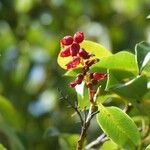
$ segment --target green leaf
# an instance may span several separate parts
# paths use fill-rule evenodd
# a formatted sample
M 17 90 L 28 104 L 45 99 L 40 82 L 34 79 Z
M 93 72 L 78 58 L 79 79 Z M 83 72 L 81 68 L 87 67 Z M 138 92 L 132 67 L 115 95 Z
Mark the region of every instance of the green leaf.
M 130 81 L 123 84 L 118 84 L 118 85 L 113 87 L 112 90 L 112 91 L 116 93 L 120 96 L 125 97 L 125 98 L 133 100 L 134 98 L 134 100 L 138 100 L 142 99 L 142 98 L 146 93 L 147 91 L 148 93 L 147 84 L 147 77 L 145 76 L 139 76 L 131 80 Z
M 81 43 L 81 47 L 88 51 L 89 52 L 93 54 L 95 54 L 96 59 L 97 58 L 100 58 L 112 55 L 110 51 L 100 44 L 87 40 L 83 40 L 85 41 Z
M 0 145 L 0 150 L 7 150 L 1 143 Z
M 19 127 L 21 122 L 19 121 L 21 121 L 16 111 L 13 106 L 10 102 L 9 100 L 2 96 L 0 96 L 0 117 L 10 125 L 15 127 Z
M 79 135 L 77 134 L 62 134 L 59 139 L 60 146 L 61 148 L 59 149 L 64 150 L 75 150 L 76 148 L 76 141 L 78 141 L 79 137 Z
M 128 150 L 135 150 L 137 145 L 139 145 L 141 141 L 140 136 L 138 129 L 132 119 L 120 109 L 116 107 L 105 107 L 101 105 L 100 106 L 100 112 L 101 113 L 97 114 L 97 121 L 100 126 L 107 136 L 109 136 L 111 140 L 113 140 L 115 143 Z
M 136 59 L 138 66 L 139 70 L 139 74 L 141 74 L 142 71 L 148 62 L 149 62 L 150 58 L 150 44 L 146 42 L 140 42 L 142 43 L 138 43 L 135 48 Z
M 150 145 L 148 145 L 145 150 L 150 150 Z
M 118 150 L 118 145 L 112 141 L 110 140 L 108 141 L 106 141 L 99 150 Z
M 111 52 L 101 45 L 97 43 L 91 41 L 85 40 L 79 45 L 87 51 L 93 54 L 94 54 L 96 55 L 92 58 L 100 58 L 108 56 L 112 55 L 111 54 Z M 59 56 L 61 55 L 58 55 L 57 61 L 60 66 L 61 67 L 65 69 L 66 69 L 66 66 L 65 66 L 71 59 L 71 57 L 67 57 L 63 58 Z
M 117 73 L 116 75 L 113 71 L 109 70 L 108 73 L 107 81 L 106 88 L 104 89 L 108 90 L 114 87 L 115 85 L 116 87 L 119 83 L 120 85 L 120 83 L 117 78 Z
M 68 71 L 63 75 L 73 77 L 77 75 L 77 74 L 82 72 L 82 68 L 78 68 L 71 70 Z
M 150 60 L 146 65 L 142 71 L 142 74 L 145 75 L 150 79 Z
M 145 18 L 150 19 L 150 15 L 149 15 Z
M 108 70 L 106 69 L 112 70 L 118 74 L 118 79 L 120 79 L 132 77 L 137 75 L 138 73 L 138 69 L 137 65 L 135 61 L 135 56 L 131 53 L 124 51 L 117 53 L 113 55 L 103 58 L 100 59 L 100 61 L 91 67 L 91 71 L 96 72 L 94 71 L 98 71 L 102 69 Z
M 150 113 L 149 106 L 150 108 L 149 100 L 149 96 L 148 81 L 147 77 L 144 75 L 140 76 L 138 76 L 135 78 L 125 83 L 112 86 L 109 90 L 110 91 L 116 94 L 132 103 L 142 114 L 146 114 L 149 115 Z

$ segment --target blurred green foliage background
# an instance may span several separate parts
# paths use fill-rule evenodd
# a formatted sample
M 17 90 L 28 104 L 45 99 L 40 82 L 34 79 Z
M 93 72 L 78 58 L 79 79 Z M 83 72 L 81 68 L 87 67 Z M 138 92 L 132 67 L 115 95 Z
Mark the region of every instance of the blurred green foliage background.
M 88 39 L 98 42 L 114 52 L 114 53 L 124 49 L 134 52 L 134 47 L 136 43 L 145 40 L 150 42 L 150 26 L 149 19 L 145 18 L 150 14 L 150 0 L 63 0 L 0 0 L 0 85 L 0 142 L 9 150 L 71 150 L 70 145 L 73 144 L 77 136 L 76 134 L 80 132 L 80 123 L 76 116 L 70 117 L 74 113 L 72 109 L 67 107 L 67 104 L 63 101 L 59 100 L 60 95 L 57 89 L 61 89 L 66 96 L 69 92 L 69 96 L 73 101 L 76 97 L 74 91 L 68 88 L 69 79 L 62 76 L 64 74 L 64 70 L 57 65 L 57 56 L 60 50 L 59 41 L 62 37 L 68 34 L 72 34 L 78 31 L 83 31 Z M 94 139 L 98 133 L 99 130 L 93 122 L 91 129 L 89 130 L 90 134 L 89 139 Z

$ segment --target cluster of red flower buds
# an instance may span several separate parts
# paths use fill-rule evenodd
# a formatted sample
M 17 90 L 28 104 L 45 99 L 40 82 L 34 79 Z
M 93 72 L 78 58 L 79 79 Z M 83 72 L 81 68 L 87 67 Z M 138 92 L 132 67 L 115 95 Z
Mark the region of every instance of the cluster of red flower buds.
M 93 102 L 94 94 L 95 96 L 96 91 L 94 88 L 98 81 L 105 79 L 107 76 L 107 74 L 105 73 L 94 72 L 94 73 L 89 72 L 89 69 L 91 66 L 99 61 L 99 59 L 91 59 L 92 56 L 96 56 L 95 55 L 88 52 L 84 49 L 80 47 L 80 43 L 84 40 L 84 36 L 83 32 L 77 32 L 73 35 L 75 36 L 69 36 L 71 35 L 66 36 L 63 38 L 62 38 L 60 42 L 64 49 L 60 52 L 60 56 L 63 57 L 67 57 L 71 56 L 72 58 L 73 59 L 66 64 L 68 70 L 71 69 L 76 68 L 80 63 L 82 66 L 82 72 L 78 74 L 77 75 L 75 80 L 70 83 L 70 87 L 74 88 L 75 86 L 81 84 L 84 80 L 86 84 L 86 85 L 89 90 L 90 101 Z
M 60 55 L 61 57 L 65 57 L 72 56 L 72 60 L 67 63 L 66 66 L 68 70 L 71 69 L 75 68 L 81 63 L 82 63 L 83 58 L 84 59 L 88 59 L 92 56 L 93 56 L 92 54 L 87 52 L 85 49 L 81 48 L 80 47 L 80 43 L 84 40 L 84 36 L 83 32 L 77 32 L 73 35 L 75 36 L 69 36 L 71 35 L 66 36 L 63 38 L 62 38 L 60 42 L 64 49 L 61 51 Z

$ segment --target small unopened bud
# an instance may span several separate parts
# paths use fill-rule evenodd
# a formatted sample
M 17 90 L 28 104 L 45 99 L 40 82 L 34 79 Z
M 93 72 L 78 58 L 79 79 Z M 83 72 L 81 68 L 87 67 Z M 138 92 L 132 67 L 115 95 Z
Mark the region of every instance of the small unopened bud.
M 65 49 L 60 52 L 60 57 L 67 57 L 71 55 L 70 51 L 70 47 L 66 47 Z
M 83 32 L 76 32 L 73 37 L 74 42 L 80 43 L 84 40 L 84 36 Z
M 96 80 L 102 80 L 106 78 L 107 76 L 107 74 L 105 73 L 97 73 L 97 72 L 93 74 L 93 78 Z
M 73 43 L 70 47 L 70 52 L 72 56 L 76 56 L 78 54 L 80 47 L 81 46 L 77 43 Z
M 91 56 L 91 54 L 86 51 L 82 48 L 80 48 L 79 53 L 80 57 L 82 57 L 84 59 L 89 59 Z
M 76 68 L 74 67 L 78 67 L 76 66 L 80 64 L 80 57 L 76 56 L 74 56 L 72 60 L 66 64 L 68 70 L 71 69 Z
M 73 37 L 69 35 L 66 36 L 61 39 L 61 44 L 67 46 L 67 45 L 71 45 L 73 42 Z

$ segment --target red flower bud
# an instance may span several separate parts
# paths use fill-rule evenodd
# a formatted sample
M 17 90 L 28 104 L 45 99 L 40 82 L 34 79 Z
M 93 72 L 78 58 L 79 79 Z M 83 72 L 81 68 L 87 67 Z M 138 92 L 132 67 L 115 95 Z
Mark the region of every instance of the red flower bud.
M 80 74 L 77 74 L 77 78 L 81 80 L 83 80 L 84 76 L 82 73 L 78 73 Z
M 99 61 L 99 59 L 90 59 L 92 60 L 87 60 L 85 63 L 86 65 L 90 67 L 91 66 Z
M 67 47 L 60 52 L 60 57 L 67 57 L 71 55 L 70 51 L 70 47 Z
M 106 78 L 107 76 L 107 74 L 105 73 L 94 73 L 93 76 L 94 79 L 97 80 L 102 80 Z
M 73 37 L 69 35 L 64 37 L 61 39 L 61 44 L 64 45 L 71 45 L 73 42 Z
M 76 32 L 73 37 L 74 42 L 80 43 L 84 40 L 84 36 L 83 32 Z
M 68 70 L 71 69 L 76 68 L 74 67 L 78 67 L 76 66 L 80 64 L 80 57 L 76 56 L 74 56 L 72 60 L 66 64 Z
M 78 84 L 81 84 L 83 80 L 84 76 L 83 74 L 79 73 L 77 76 L 77 80 L 76 80 Z
M 73 88 L 77 85 L 77 82 L 76 81 L 73 81 L 70 83 L 70 87 Z
M 79 51 L 80 47 L 81 46 L 77 43 L 73 43 L 70 48 L 70 52 L 72 56 L 76 56 Z
M 90 67 L 91 66 L 95 63 L 95 59 L 91 59 L 93 60 L 87 60 L 85 63 L 86 65 Z
M 79 53 L 80 57 L 82 57 L 84 59 L 89 59 L 91 56 L 91 54 L 86 51 L 82 48 L 80 48 Z

